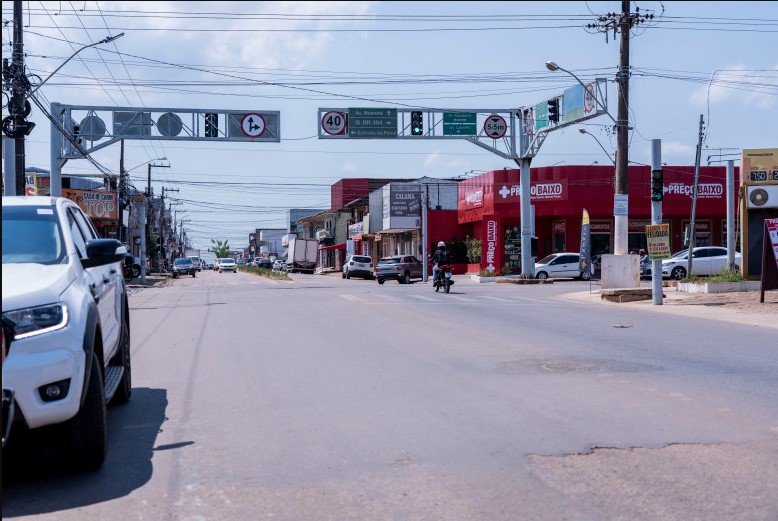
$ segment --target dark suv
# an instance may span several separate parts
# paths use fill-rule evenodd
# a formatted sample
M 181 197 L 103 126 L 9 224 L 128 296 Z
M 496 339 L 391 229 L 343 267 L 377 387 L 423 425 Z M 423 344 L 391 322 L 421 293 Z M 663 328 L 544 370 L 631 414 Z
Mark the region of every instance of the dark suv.
M 383 284 L 387 280 L 396 280 L 402 284 L 409 284 L 413 278 L 421 279 L 423 276 L 423 266 L 421 262 L 413 256 L 409 255 L 397 255 L 385 257 L 380 259 L 376 268 L 375 276 L 379 284 Z
M 191 258 L 176 258 L 174 262 L 172 270 L 172 274 L 173 278 L 177 278 L 180 275 L 184 275 L 188 274 L 195 278 L 197 269 Z

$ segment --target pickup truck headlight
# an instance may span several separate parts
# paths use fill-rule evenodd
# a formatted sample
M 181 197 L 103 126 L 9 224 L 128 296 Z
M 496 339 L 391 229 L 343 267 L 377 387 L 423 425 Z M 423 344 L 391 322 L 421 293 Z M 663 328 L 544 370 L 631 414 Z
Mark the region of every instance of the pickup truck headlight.
M 63 304 L 51 304 L 47 305 L 5 312 L 3 314 L 3 318 L 11 323 L 14 331 L 14 339 L 22 339 L 64 328 L 67 324 L 68 320 L 67 306 Z

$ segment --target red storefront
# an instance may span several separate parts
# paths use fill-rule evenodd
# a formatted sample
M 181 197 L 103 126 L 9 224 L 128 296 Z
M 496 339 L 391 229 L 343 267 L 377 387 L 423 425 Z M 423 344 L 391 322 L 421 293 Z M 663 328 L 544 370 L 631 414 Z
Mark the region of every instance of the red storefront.
M 535 235 L 538 239 L 538 259 L 550 253 L 566 251 L 577 252 L 580 246 L 582 210 L 587 209 L 591 221 L 592 255 L 613 252 L 613 216 L 614 168 L 605 166 L 564 166 L 531 168 L 531 202 L 534 206 Z M 490 264 L 519 273 L 521 268 L 520 185 L 519 169 L 492 171 L 464 181 L 458 186 L 458 221 L 463 233 L 482 240 L 482 268 Z M 726 167 L 700 167 L 695 223 L 697 245 L 726 245 Z M 670 224 L 673 252 L 682 249 L 684 233 L 690 222 L 694 166 L 664 166 L 663 222 Z M 651 222 L 650 166 L 631 166 L 628 173 L 629 211 L 629 251 L 646 249 L 645 226 Z

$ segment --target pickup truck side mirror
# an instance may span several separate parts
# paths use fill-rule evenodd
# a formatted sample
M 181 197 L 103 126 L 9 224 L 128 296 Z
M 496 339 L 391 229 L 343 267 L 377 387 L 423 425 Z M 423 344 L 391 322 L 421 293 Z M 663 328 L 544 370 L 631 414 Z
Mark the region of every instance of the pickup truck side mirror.
M 119 262 L 124 260 L 127 253 L 127 248 L 119 241 L 115 239 L 94 239 L 86 241 L 86 252 L 87 258 L 81 260 L 83 267 L 88 268 Z

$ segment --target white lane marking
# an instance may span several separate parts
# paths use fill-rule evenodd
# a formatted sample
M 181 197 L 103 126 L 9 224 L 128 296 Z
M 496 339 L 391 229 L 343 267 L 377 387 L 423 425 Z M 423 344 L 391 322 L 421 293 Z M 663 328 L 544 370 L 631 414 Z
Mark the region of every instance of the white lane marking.
M 340 297 L 350 301 L 357 302 L 366 302 L 366 300 L 362 298 L 355 295 L 349 294 L 339 294 Z

